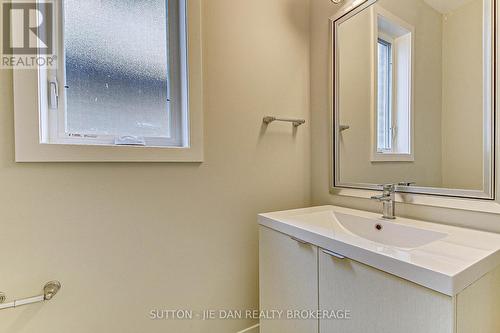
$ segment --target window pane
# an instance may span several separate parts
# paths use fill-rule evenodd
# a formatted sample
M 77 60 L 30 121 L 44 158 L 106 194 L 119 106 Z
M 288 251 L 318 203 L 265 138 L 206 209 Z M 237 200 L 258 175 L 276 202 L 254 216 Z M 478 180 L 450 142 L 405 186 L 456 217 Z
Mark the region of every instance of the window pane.
M 70 133 L 108 135 L 127 135 L 151 137 L 171 137 L 171 121 L 168 98 L 167 4 L 165 0 L 64 0 L 64 37 L 66 68 L 66 131 Z
M 392 124 L 391 115 L 391 95 L 392 83 L 391 76 L 392 78 L 391 69 L 391 44 L 381 40 L 379 40 L 378 45 L 378 103 L 377 107 L 378 109 L 377 116 L 378 114 L 377 124 L 378 132 L 377 149 L 380 151 L 390 150 L 392 145 L 391 134 L 391 128 Z

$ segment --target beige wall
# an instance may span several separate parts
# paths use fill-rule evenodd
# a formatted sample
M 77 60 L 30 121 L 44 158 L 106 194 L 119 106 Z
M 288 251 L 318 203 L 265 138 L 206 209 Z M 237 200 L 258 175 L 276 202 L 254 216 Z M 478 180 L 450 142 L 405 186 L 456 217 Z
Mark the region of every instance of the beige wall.
M 442 161 L 443 187 L 470 189 L 483 189 L 483 75 L 483 46 L 482 42 L 483 30 L 483 0 L 474 0 L 454 11 L 443 16 L 443 105 L 442 124 L 443 152 Z
M 340 59 L 343 71 L 340 75 L 340 123 L 351 125 L 350 129 L 342 133 L 342 139 L 340 147 L 341 181 L 349 183 L 395 183 L 403 181 L 412 181 L 421 186 L 440 187 L 442 182 L 441 175 L 441 109 L 442 105 L 441 84 L 442 62 L 441 41 L 441 15 L 421 0 L 381 0 L 376 4 L 414 27 L 416 32 L 414 37 L 414 125 L 415 131 L 414 162 L 371 162 L 372 147 L 370 143 L 372 130 L 371 120 L 372 58 L 372 26 L 370 8 L 341 24 L 339 34 L 341 38 Z
M 51 303 L 0 312 L 0 333 L 66 333 L 211 332 L 232 333 L 252 325 L 251 321 L 150 321 L 147 316 L 151 309 L 245 309 L 258 307 L 258 239 L 256 216 L 259 212 L 310 206 L 309 74 L 309 4 L 307 0 L 209 0 L 203 2 L 205 147 L 206 162 L 198 164 L 14 164 L 12 85 L 11 71 L 0 70 L 0 289 L 12 297 L 31 296 L 49 279 L 60 279 L 64 288 Z M 273 123 L 265 133 L 261 130 L 261 118 L 267 114 L 306 118 L 309 122 L 293 135 L 291 125 Z

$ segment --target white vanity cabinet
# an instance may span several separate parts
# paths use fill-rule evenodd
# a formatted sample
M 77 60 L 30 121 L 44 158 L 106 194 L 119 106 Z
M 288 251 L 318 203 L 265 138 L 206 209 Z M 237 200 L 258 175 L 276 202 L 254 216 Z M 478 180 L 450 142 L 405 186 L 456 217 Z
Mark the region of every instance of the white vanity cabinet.
M 337 257 L 333 253 L 313 244 L 303 243 L 296 238 L 261 225 L 260 230 L 260 297 L 261 311 L 278 310 L 284 311 L 284 316 L 278 319 L 261 321 L 261 333 L 365 333 L 500 333 L 500 268 L 487 274 L 455 296 L 449 296 L 347 258 Z M 290 310 L 317 310 L 320 315 L 323 311 L 350 314 L 350 319 L 332 319 L 288 320 L 285 314 Z
M 362 332 L 381 333 L 453 333 L 454 319 L 454 302 L 452 297 L 447 296 L 346 258 L 341 260 L 320 250 L 319 259 L 319 307 L 321 311 L 340 310 L 344 309 L 350 311 L 350 320 L 320 320 L 320 332 L 358 333 Z
M 300 320 L 288 319 L 288 310 L 311 310 L 316 311 L 318 307 L 318 247 L 309 244 L 305 244 L 286 235 L 261 226 L 260 233 L 260 311 L 267 311 L 270 317 L 274 315 L 275 319 L 269 318 L 261 320 L 260 333 L 318 333 L 318 320 Z M 283 311 L 278 313 L 269 311 Z

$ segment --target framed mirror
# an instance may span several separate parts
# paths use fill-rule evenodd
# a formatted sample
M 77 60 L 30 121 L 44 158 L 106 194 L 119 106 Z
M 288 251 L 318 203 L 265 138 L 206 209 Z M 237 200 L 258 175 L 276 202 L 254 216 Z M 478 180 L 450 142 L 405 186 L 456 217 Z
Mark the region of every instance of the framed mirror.
M 332 189 L 346 188 L 380 190 L 380 184 L 398 184 L 398 192 L 495 200 L 495 61 L 495 0 L 358 0 L 349 2 L 332 21 L 332 64 L 333 160 Z

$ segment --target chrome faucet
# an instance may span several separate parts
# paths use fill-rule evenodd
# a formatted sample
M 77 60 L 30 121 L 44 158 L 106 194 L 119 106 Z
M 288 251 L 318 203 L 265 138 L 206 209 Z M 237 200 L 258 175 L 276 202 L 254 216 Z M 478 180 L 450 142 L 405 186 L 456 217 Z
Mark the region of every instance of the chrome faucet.
M 383 219 L 396 219 L 395 212 L 395 198 L 396 184 L 384 184 L 383 187 L 383 193 L 379 196 L 374 196 L 370 198 L 379 201 L 383 203 Z

